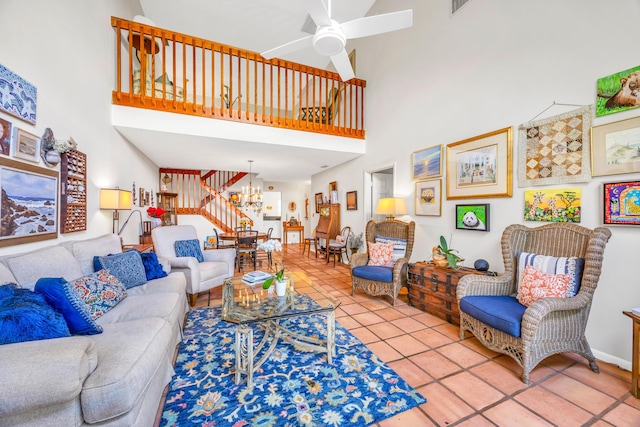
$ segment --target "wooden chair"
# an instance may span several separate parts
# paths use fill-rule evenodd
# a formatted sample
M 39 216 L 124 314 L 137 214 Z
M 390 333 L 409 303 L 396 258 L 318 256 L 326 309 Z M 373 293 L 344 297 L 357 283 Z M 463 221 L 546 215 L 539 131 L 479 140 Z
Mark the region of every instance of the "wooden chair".
M 341 95 L 344 88 L 344 83 L 339 88 L 335 87 L 328 93 L 326 104 L 323 106 L 319 106 L 305 107 L 301 108 L 301 115 L 300 120 L 304 120 L 319 123 L 332 125 L 334 118 L 338 116 L 339 112 L 339 108 L 341 101 Z
M 336 257 L 338 257 L 341 263 L 343 252 L 346 256 L 349 262 L 349 257 L 347 245 L 351 233 L 351 229 L 348 225 L 342 228 L 340 235 L 336 236 L 336 240 L 328 243 L 327 248 L 327 258 L 326 262 L 328 265 L 330 257 L 334 257 L 333 258 L 335 268 L 336 262 Z
M 244 265 L 248 262 L 253 264 L 253 269 L 256 270 L 257 254 L 257 242 L 258 230 L 238 230 L 236 238 L 236 261 L 239 272 L 243 270 Z
M 492 350 L 512 357 L 522 369 L 522 379 L 525 384 L 529 383 L 530 373 L 538 363 L 547 357 L 558 353 L 569 352 L 580 354 L 588 360 L 591 369 L 595 372 L 600 372 L 584 333 L 594 293 L 600 276 L 605 246 L 611 234 L 607 228 L 599 227 L 592 230 L 575 224 L 553 223 L 534 228 L 518 224 L 508 226 L 503 233 L 501 245 L 505 271 L 497 276 L 470 275 L 464 276 L 459 280 L 456 292 L 460 310 L 460 338 L 464 339 L 465 331 L 470 331 L 483 345 Z M 545 297 L 531 303 L 527 308 L 513 296 L 517 292 L 518 270 L 518 255 L 522 252 L 557 257 L 576 257 L 585 259 L 578 293 L 572 297 Z
M 391 297 L 394 307 L 400 289 L 407 284 L 407 277 L 408 265 L 414 243 L 415 231 L 415 222 L 408 223 L 396 220 L 387 220 L 380 222 L 371 219 L 367 224 L 365 232 L 366 242 L 376 243 L 376 237 L 380 237 L 397 240 L 400 245 L 403 241 L 406 246 L 403 256 L 399 257 L 392 267 L 386 267 L 368 266 L 369 255 L 368 250 L 364 253 L 353 254 L 350 261 L 350 265 L 352 277 L 352 296 L 358 289 L 370 295 L 387 295 Z
M 316 231 L 317 227 L 312 230 L 311 236 L 307 237 L 304 238 L 303 248 L 302 255 L 304 255 L 306 249 L 307 253 L 308 257 L 309 257 L 311 245 L 313 244 L 315 249 L 316 245 Z M 318 255 L 317 251 L 315 251 L 315 252 L 315 256 L 317 259 Z

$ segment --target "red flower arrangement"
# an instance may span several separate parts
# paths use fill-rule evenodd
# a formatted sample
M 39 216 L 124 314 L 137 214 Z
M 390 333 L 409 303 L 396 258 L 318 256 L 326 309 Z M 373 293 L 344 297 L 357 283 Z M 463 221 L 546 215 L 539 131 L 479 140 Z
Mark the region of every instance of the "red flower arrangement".
M 147 213 L 149 217 L 156 218 L 161 218 L 163 214 L 167 213 L 166 212 L 165 210 L 159 207 L 154 207 L 152 206 L 147 209 Z

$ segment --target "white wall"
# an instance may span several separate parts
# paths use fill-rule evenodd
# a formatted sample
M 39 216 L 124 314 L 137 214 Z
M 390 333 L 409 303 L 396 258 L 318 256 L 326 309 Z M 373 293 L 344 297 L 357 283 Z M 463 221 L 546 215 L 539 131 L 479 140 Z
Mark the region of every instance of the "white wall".
M 640 56 L 628 47 L 638 38 L 636 26 L 623 24 L 640 19 L 640 3 L 635 0 L 570 0 L 556 1 L 472 0 L 452 17 L 449 11 L 449 1 L 378 0 L 372 10 L 374 14 L 413 8 L 415 25 L 410 29 L 357 40 L 357 75 L 367 81 L 367 154 L 360 159 L 314 176 L 312 180 L 312 192 L 337 178 L 340 189 L 363 190 L 361 174 L 347 171 L 373 170 L 379 165 L 396 163 L 395 196 L 405 197 L 409 211 L 413 214 L 415 184 L 411 177 L 411 152 L 439 144 L 444 145 L 509 126 L 514 126 L 514 160 L 518 154 L 517 126 L 530 120 L 554 102 L 576 104 L 594 104 L 596 94 L 596 79 L 640 64 Z M 453 235 L 453 244 L 467 260 L 486 258 L 494 270 L 503 271 L 500 243 L 502 229 L 513 222 L 535 227 L 543 223 L 523 222 L 523 188 L 517 187 L 517 159 L 514 163 L 514 197 L 443 201 L 442 217 L 412 216 L 417 226 L 412 262 L 427 259 L 440 234 Z M 640 227 L 612 227 L 612 236 L 605 253 L 605 260 L 599 287 L 596 292 L 586 334 L 597 356 L 629 368 L 631 356 L 631 321 L 620 312 L 640 305 L 640 284 L 632 267 L 640 258 Z M 601 183 L 639 179 L 640 173 L 594 178 L 588 183 L 576 184 L 582 188 L 583 226 L 592 228 L 601 225 Z M 491 203 L 491 231 L 487 233 L 455 230 L 454 205 L 461 202 Z M 640 115 L 639 109 L 594 119 L 593 126 Z M 539 118 L 561 113 L 570 110 L 556 106 Z

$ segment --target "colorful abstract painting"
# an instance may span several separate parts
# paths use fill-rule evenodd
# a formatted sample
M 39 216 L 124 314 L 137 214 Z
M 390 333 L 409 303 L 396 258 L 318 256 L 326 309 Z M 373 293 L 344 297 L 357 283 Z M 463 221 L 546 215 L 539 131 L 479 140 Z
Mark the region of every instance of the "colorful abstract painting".
M 640 181 L 604 183 L 604 224 L 640 225 Z
M 31 124 L 36 124 L 36 109 L 37 91 L 36 87 L 19 76 L 7 68 L 0 64 L 0 109 Z
M 562 222 L 568 222 L 579 223 L 581 220 L 581 187 L 574 188 L 549 189 L 537 190 L 525 190 L 524 213 L 524 220 L 529 221 Z

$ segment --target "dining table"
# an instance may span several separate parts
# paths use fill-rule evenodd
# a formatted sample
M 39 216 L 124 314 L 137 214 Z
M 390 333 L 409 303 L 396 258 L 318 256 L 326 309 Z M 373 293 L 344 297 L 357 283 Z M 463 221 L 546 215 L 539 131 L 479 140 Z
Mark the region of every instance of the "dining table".
M 237 233 L 235 232 L 226 232 L 224 233 L 220 233 L 219 235 L 219 239 L 227 241 L 235 241 L 237 238 Z M 267 232 L 259 231 L 257 236 L 257 240 L 260 241 L 265 241 L 267 238 Z

